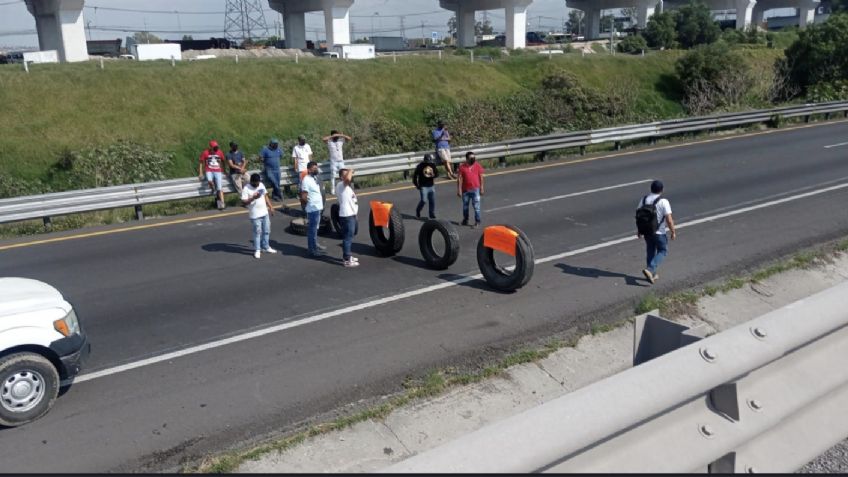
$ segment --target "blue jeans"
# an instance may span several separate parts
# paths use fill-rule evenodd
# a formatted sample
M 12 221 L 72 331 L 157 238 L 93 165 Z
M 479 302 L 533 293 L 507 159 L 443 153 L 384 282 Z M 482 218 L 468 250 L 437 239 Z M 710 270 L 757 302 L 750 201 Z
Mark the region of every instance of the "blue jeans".
M 310 254 L 318 254 L 317 237 L 321 216 L 321 210 L 316 210 L 318 211 L 307 212 L 308 230 L 307 236 L 308 250 Z
M 463 222 L 468 222 L 469 216 L 469 202 L 473 201 L 473 205 L 475 214 L 475 222 L 479 224 L 481 221 L 480 198 L 480 193 L 479 189 L 474 189 L 469 191 L 464 192 L 462 197 L 463 205 Z
M 416 211 L 416 215 L 420 215 L 420 213 L 426 201 L 428 204 L 429 218 L 435 218 L 435 194 L 434 187 L 432 186 L 430 187 L 421 187 L 419 190 L 420 196 L 420 200 L 417 206 Z
M 265 168 L 264 173 L 266 181 L 270 182 L 273 189 L 272 198 L 282 199 L 282 192 L 280 188 L 281 174 L 280 169 Z
M 255 249 L 256 251 L 263 250 L 267 250 L 269 246 L 270 229 L 271 225 L 269 214 L 262 217 L 254 219 L 250 219 L 253 227 L 254 243 Z
M 352 254 L 351 249 L 353 238 L 357 232 L 358 224 L 356 216 L 350 216 L 346 217 L 339 217 L 340 223 L 341 223 L 343 243 L 343 259 L 347 261 L 351 258 Z
M 647 256 L 647 268 L 652 274 L 656 274 L 658 268 L 663 260 L 667 255 L 668 251 L 668 238 L 666 234 L 652 234 L 652 236 L 645 236 Z

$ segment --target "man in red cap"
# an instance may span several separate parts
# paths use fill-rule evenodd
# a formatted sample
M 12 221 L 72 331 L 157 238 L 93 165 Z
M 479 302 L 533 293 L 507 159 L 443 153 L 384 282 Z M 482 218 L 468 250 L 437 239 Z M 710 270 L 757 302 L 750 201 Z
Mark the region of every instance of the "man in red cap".
M 220 149 L 216 140 L 210 140 L 208 149 L 204 150 L 200 157 L 199 172 L 199 179 L 203 180 L 205 171 L 205 177 L 210 187 L 217 196 L 217 208 L 222 211 L 225 207 L 224 197 L 222 189 L 224 154 Z

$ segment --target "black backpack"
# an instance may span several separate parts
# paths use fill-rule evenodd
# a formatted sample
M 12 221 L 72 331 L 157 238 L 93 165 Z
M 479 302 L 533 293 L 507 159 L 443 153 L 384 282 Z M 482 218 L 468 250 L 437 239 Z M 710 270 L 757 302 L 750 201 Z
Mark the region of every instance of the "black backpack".
M 638 232 L 642 235 L 647 235 L 656 233 L 660 225 L 665 219 L 665 215 L 658 222 L 656 204 L 664 197 L 660 196 L 651 203 L 649 205 L 646 201 L 648 195 L 642 198 L 642 205 L 637 209 L 635 217 Z

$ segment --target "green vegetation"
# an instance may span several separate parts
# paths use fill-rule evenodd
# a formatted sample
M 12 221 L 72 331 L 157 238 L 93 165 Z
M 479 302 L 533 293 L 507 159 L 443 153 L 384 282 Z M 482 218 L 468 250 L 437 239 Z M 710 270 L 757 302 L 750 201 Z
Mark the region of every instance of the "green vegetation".
M 636 54 L 640 54 L 647 50 L 648 46 L 645 38 L 641 35 L 637 34 L 626 37 L 616 45 L 618 51 L 623 53 Z
M 833 14 L 823 24 L 816 24 L 799 33 L 799 39 L 785 51 L 785 58 L 781 65 L 787 71 L 792 84 L 814 101 L 827 101 L 848 99 L 848 13 Z

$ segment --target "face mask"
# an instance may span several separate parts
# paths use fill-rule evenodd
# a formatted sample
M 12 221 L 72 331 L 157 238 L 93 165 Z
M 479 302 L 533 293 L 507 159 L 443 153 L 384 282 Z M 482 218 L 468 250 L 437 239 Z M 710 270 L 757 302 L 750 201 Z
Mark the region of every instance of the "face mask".
M 317 169 L 308 173 L 312 176 L 314 176 L 313 177 L 318 175 L 319 173 L 319 169 L 318 171 Z

